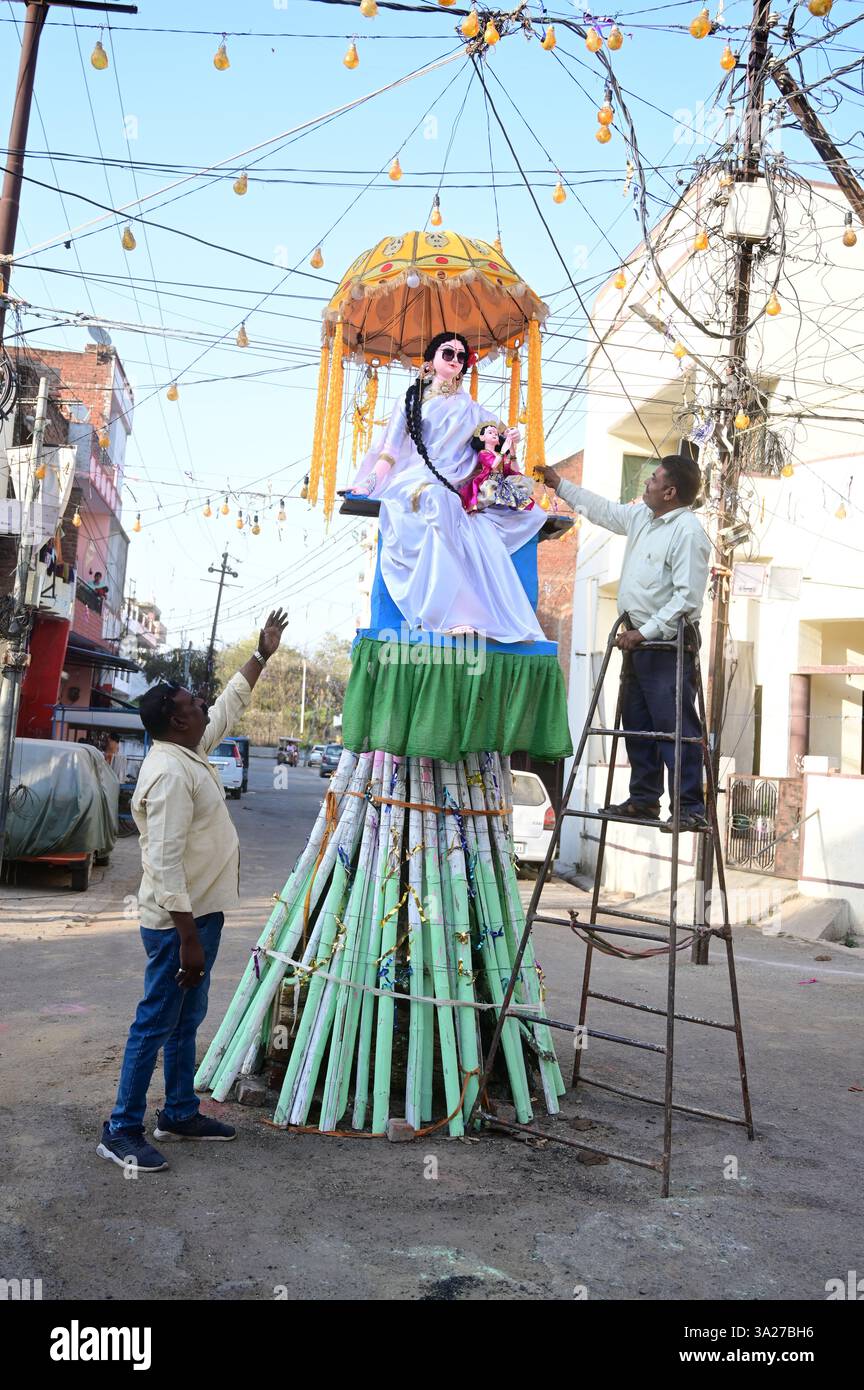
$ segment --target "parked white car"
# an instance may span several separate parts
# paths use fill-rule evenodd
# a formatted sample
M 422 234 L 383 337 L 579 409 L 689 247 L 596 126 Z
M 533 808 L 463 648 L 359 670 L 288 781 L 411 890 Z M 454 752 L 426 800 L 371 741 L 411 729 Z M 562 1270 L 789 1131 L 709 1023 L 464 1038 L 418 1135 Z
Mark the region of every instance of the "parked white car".
M 222 741 L 208 756 L 208 761 L 218 770 L 226 796 L 239 800 L 241 796 L 244 769 L 241 752 L 236 741 L 230 738 Z
M 553 832 L 555 820 L 554 809 L 545 786 L 537 774 L 525 771 L 512 771 L 513 827 L 514 854 L 521 863 L 540 863 L 544 861 Z
M 312 746 L 308 760 L 308 766 L 320 766 L 325 745 L 317 744 Z

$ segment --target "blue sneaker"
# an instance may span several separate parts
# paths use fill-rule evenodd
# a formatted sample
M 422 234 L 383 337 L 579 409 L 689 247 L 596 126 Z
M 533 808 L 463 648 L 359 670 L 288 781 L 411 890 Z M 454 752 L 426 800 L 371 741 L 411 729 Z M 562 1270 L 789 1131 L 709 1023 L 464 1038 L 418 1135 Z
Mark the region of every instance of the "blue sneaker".
M 153 1131 L 155 1139 L 184 1139 L 204 1141 L 229 1141 L 235 1139 L 236 1131 L 234 1127 L 198 1112 L 188 1119 L 181 1121 L 171 1121 L 165 1116 L 164 1111 L 156 1111 L 156 1126 Z
M 167 1169 L 169 1165 L 162 1155 L 145 1140 L 143 1129 L 120 1132 L 112 1134 L 107 1121 L 103 1125 L 102 1138 L 96 1149 L 97 1154 L 136 1174 L 156 1172 Z

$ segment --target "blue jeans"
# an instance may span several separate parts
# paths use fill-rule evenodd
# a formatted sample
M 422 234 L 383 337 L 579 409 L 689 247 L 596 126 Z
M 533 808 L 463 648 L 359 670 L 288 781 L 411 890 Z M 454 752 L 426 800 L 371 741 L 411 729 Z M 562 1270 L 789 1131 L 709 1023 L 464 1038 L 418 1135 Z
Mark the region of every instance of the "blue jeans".
M 672 651 L 641 651 L 637 648 L 626 657 L 622 674 L 622 726 L 633 731 L 658 731 L 675 733 L 675 695 L 676 653 Z M 643 805 L 659 803 L 664 787 L 664 764 L 668 771 L 670 803 L 672 799 L 674 771 L 674 743 L 666 740 L 625 739 L 630 766 L 630 800 Z M 681 812 L 704 814 L 703 757 L 700 745 L 682 745 L 681 788 Z M 695 669 L 692 655 L 685 652 L 682 709 L 682 736 L 699 736 L 700 728 L 696 705 Z
M 173 1122 L 192 1118 L 199 1110 L 199 1100 L 194 1090 L 196 1033 L 207 1012 L 210 975 L 218 950 L 225 914 L 213 913 L 194 919 L 205 954 L 204 976 L 199 985 L 187 990 L 181 989 L 174 978 L 180 966 L 180 939 L 176 929 L 158 930 L 139 928 L 147 957 L 144 998 L 139 1003 L 126 1045 L 115 1107 L 109 1122 L 112 1133 L 142 1129 L 148 1092 L 160 1047 L 164 1047 L 165 1117 Z

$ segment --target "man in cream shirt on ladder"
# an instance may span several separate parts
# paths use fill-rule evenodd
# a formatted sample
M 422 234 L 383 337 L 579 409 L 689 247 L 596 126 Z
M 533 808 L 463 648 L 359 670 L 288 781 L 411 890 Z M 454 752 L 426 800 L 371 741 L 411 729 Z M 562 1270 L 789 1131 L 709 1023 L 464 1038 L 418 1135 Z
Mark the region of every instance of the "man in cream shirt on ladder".
M 618 503 L 566 481 L 551 467 L 544 468 L 544 480 L 566 503 L 600 527 L 627 536 L 618 594 L 618 611 L 627 624 L 615 640 L 623 653 L 621 721 L 624 729 L 675 732 L 675 650 L 641 650 L 643 643 L 675 640 L 679 618 L 687 617 L 697 628 L 709 574 L 711 543 L 693 509 L 702 482 L 697 462 L 685 456 L 669 454 L 660 461 L 647 481 L 640 503 Z M 671 799 L 674 773 L 674 745 L 668 740 L 625 739 L 631 771 L 629 799 L 605 809 L 612 814 L 659 820 L 665 762 Z M 706 828 L 701 746 L 695 744 L 682 745 L 680 828 L 686 831 Z M 682 721 L 684 737 L 700 736 L 693 657 L 685 655 Z
M 231 1126 L 201 1114 L 194 1088 L 196 1033 L 206 1014 L 210 975 L 218 950 L 225 909 L 237 902 L 239 894 L 239 845 L 218 772 L 206 758 L 244 711 L 263 667 L 278 648 L 288 617 L 279 608 L 270 614 L 260 633 L 257 650 L 229 682 L 208 713 L 206 701 L 176 684 L 160 683 L 144 693 L 139 703 L 140 718 L 154 742 L 141 766 L 132 803 L 133 818 L 139 830 L 143 872 L 138 898 L 141 936 L 147 956 L 144 991 L 126 1044 L 115 1108 L 104 1125 L 98 1155 L 143 1174 L 168 1168 L 166 1160 L 143 1136 L 148 1091 L 160 1048 L 164 1049 L 165 1107 L 156 1113 L 155 1139 L 232 1140 L 236 1132 Z

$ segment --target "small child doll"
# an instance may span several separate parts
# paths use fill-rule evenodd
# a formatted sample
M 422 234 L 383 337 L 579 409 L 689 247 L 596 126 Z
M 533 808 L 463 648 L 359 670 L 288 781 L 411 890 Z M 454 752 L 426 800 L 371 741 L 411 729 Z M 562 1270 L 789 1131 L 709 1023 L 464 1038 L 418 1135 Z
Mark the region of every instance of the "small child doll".
M 500 422 L 486 421 L 477 426 L 470 444 L 478 452 L 478 470 L 458 489 L 466 512 L 479 512 L 490 506 L 504 507 L 521 511 L 528 510 L 534 506 L 531 482 L 516 469 L 510 459 L 511 437 Z

